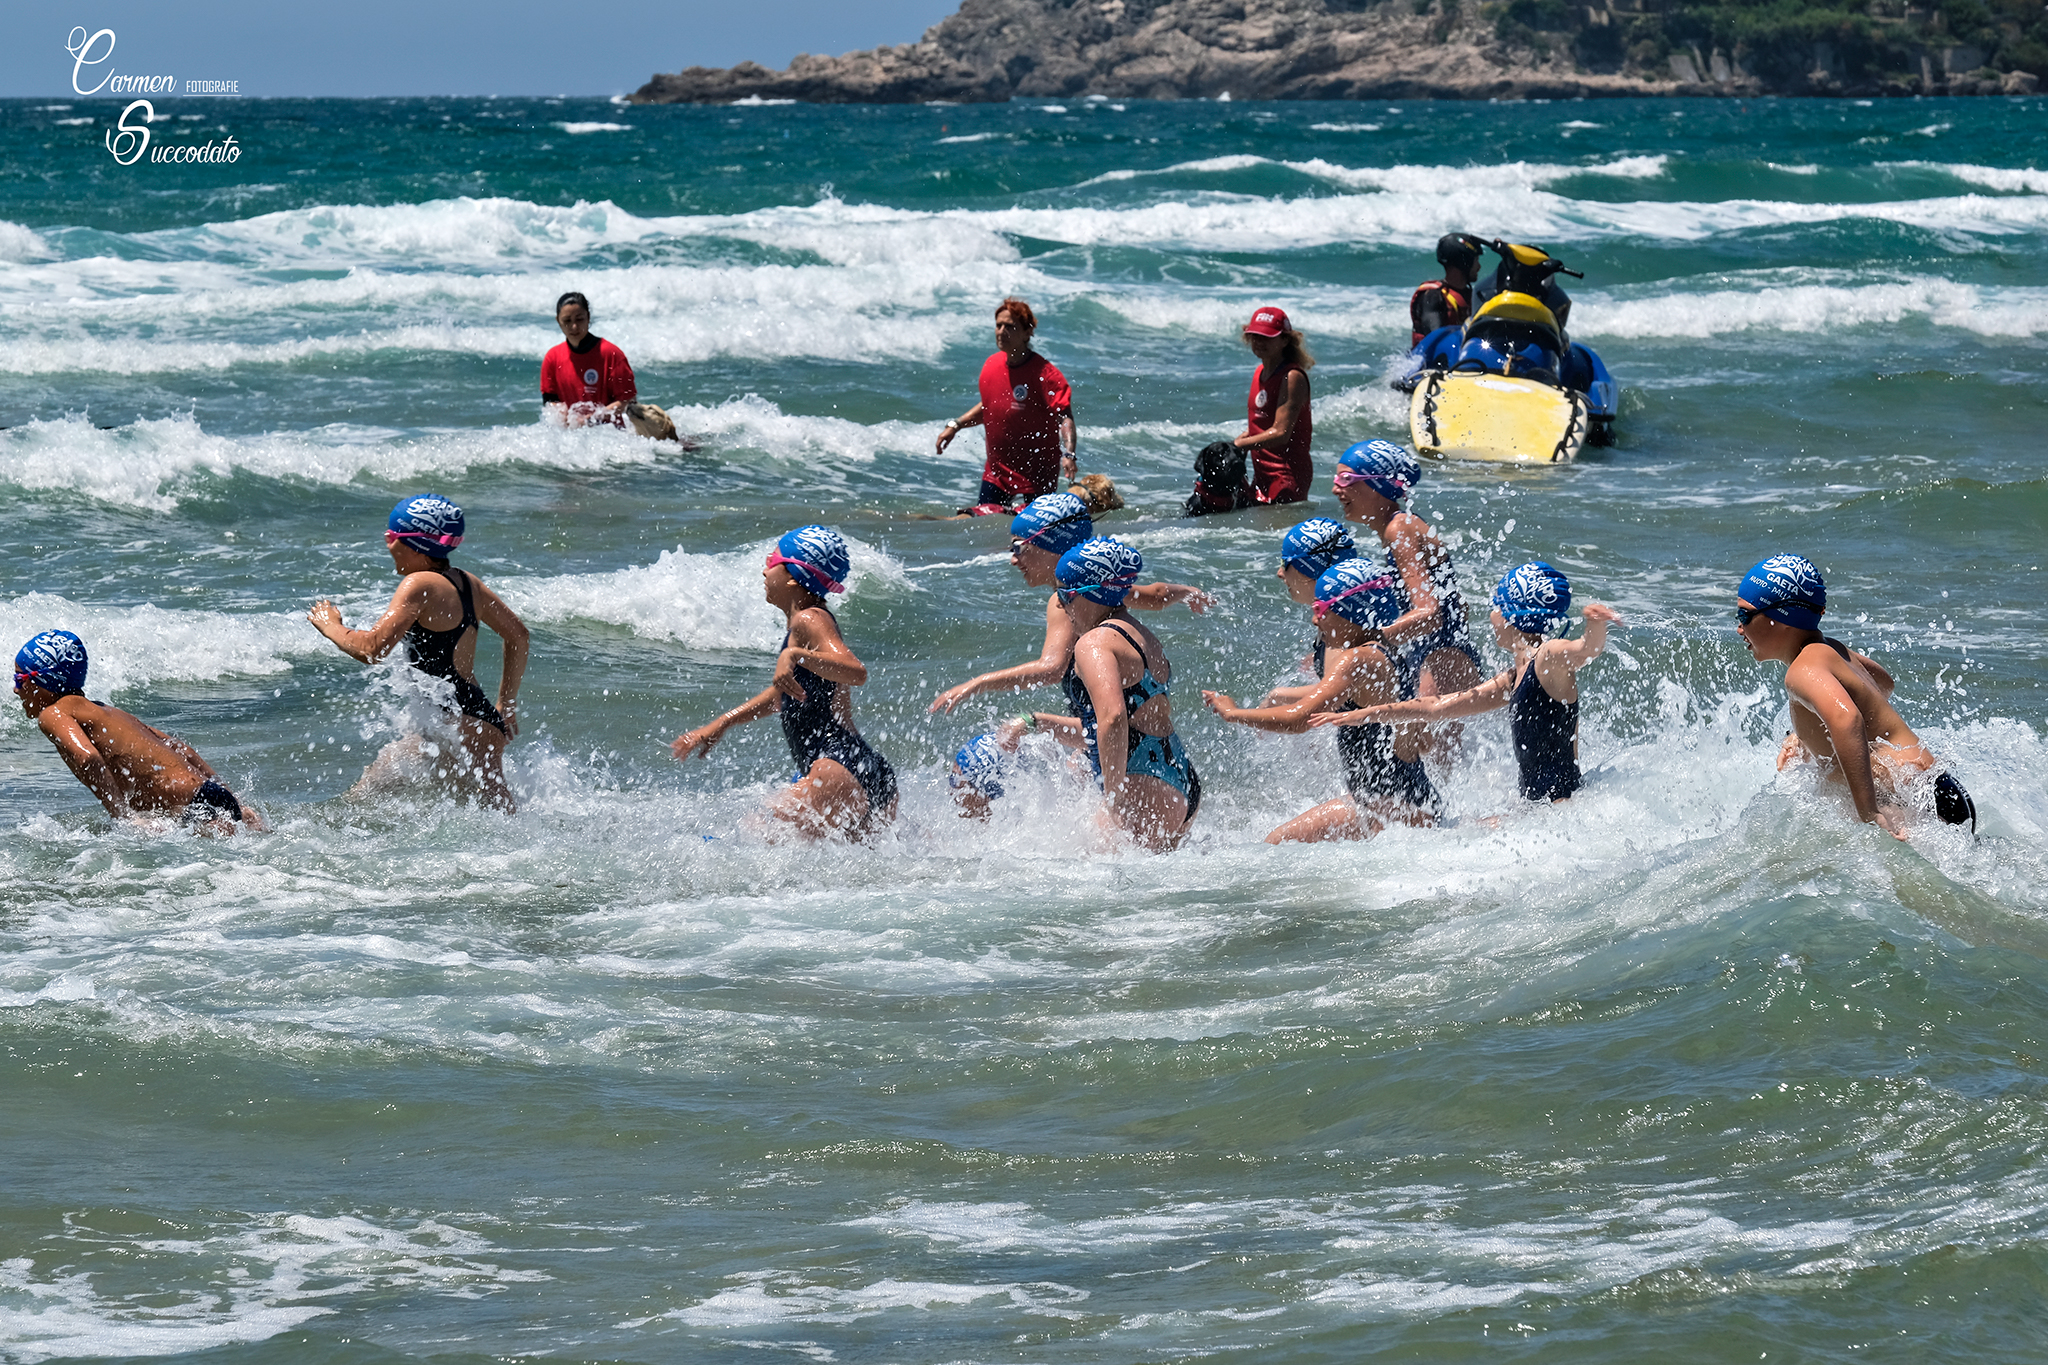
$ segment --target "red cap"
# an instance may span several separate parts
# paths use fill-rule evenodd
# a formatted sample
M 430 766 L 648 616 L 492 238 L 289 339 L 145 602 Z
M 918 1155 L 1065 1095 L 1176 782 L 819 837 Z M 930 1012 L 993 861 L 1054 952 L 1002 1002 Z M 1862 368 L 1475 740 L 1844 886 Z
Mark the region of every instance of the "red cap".
M 1255 311 L 1243 330 L 1247 333 L 1270 337 L 1278 337 L 1290 329 L 1289 321 L 1284 311 L 1276 307 L 1261 307 Z

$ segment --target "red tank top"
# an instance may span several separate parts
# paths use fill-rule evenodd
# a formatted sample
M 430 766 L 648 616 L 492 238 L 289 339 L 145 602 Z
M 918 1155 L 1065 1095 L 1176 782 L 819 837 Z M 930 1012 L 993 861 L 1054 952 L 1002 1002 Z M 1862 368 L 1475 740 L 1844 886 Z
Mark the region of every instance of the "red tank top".
M 978 380 L 987 453 L 983 478 L 1025 501 L 1055 489 L 1061 457 L 1059 429 L 1072 404 L 1069 386 L 1061 372 L 1037 353 L 1030 354 L 1023 365 L 1012 368 L 1005 353 L 998 351 L 986 360 Z
M 1288 437 L 1280 446 L 1255 448 L 1252 452 L 1254 495 L 1259 503 L 1297 502 L 1307 498 L 1312 477 L 1311 445 L 1312 420 L 1307 391 L 1308 375 L 1297 366 L 1287 366 L 1274 385 L 1267 383 L 1264 365 L 1256 369 L 1248 397 L 1247 425 L 1254 434 L 1271 429 L 1275 414 L 1286 396 L 1286 375 L 1302 372 L 1304 383 L 1304 402 L 1291 427 Z
M 634 375 L 622 351 L 607 340 L 598 337 L 595 346 L 580 353 L 572 352 L 566 340 L 546 353 L 541 371 L 540 386 L 544 399 L 572 405 L 587 403 L 602 407 L 619 401 L 632 402 L 637 398 Z

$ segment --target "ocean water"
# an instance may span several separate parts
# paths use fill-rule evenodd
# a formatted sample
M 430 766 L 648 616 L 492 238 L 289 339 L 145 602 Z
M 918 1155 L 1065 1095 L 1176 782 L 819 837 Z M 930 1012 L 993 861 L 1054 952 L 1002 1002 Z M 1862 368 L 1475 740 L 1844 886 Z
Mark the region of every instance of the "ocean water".
M 0 295 L 18 335 L 0 379 L 1 642 L 66 625 L 89 640 L 94 692 L 190 739 L 278 831 L 220 842 L 111 824 L 18 711 L 0 720 L 0 1359 L 740 1361 L 2020 1360 L 2048 1351 L 2048 745 L 2043 725 L 2048 159 L 2043 100 L 1296 105 L 1079 101 L 966 108 L 664 108 L 510 99 L 165 103 L 159 139 L 238 138 L 234 166 L 115 165 L 102 146 L 114 103 L 0 104 Z M 1237 428 L 1252 364 L 1235 333 L 1256 303 L 1284 305 L 1313 346 L 1318 476 L 1347 443 L 1407 430 L 1386 378 L 1406 340 L 1406 297 L 1450 229 L 1540 240 L 1584 272 L 1572 321 L 1624 387 L 1618 444 L 1561 469 L 1430 468 L 1416 505 L 1453 543 L 1469 597 L 1539 555 L 1628 619 L 1585 682 L 1585 794 L 1553 809 L 1517 805 L 1500 721 L 1477 721 L 1447 795 L 1457 823 L 1344 846 L 1272 850 L 1263 832 L 1340 789 L 1328 736 L 1267 737 L 1214 722 L 1196 688 L 1254 694 L 1292 674 L 1310 629 L 1271 578 L 1283 511 L 1178 522 L 1194 449 Z M 1101 523 L 1220 606 L 1157 618 L 1207 799 L 1188 845 L 1162 858 L 1093 848 L 1086 801 L 1048 764 L 978 825 L 953 814 L 943 756 L 1019 700 L 925 714 L 940 687 L 1036 655 L 1042 598 L 1016 581 L 1003 524 L 920 519 L 972 500 L 980 437 L 932 454 L 938 424 L 968 407 L 996 300 L 1015 291 L 1040 309 L 1039 347 L 1073 379 L 1084 467 L 1113 475 L 1131 506 Z M 430 488 L 468 508 L 462 562 L 499 588 L 535 629 L 511 818 L 418 794 L 358 805 L 342 794 L 407 713 L 399 677 L 345 660 L 302 621 L 320 595 L 361 623 L 390 591 L 382 517 L 399 494 Z M 856 714 L 902 776 L 902 819 L 868 847 L 769 845 L 749 818 L 788 767 L 772 721 L 679 768 L 665 742 L 763 686 L 779 631 L 757 578 L 771 536 L 819 518 L 854 542 L 844 630 L 872 671 Z M 1848 821 L 1842 798 L 1773 767 L 1783 688 L 1732 635 L 1735 578 L 1775 550 L 1802 550 L 1828 572 L 1836 630 L 1897 675 L 1901 709 L 1977 797 L 1981 835 L 1922 823 L 1908 845 Z M 570 288 L 700 448 L 538 425 L 536 372 Z

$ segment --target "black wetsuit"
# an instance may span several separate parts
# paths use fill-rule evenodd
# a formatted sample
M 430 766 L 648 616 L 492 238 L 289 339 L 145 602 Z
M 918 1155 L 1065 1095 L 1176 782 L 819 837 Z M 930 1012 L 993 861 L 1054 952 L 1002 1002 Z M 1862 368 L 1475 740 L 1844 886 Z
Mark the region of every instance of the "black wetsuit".
M 1337 728 L 1337 742 L 1348 792 L 1357 803 L 1390 798 L 1434 815 L 1441 815 L 1442 803 L 1419 758 L 1402 761 L 1394 752 L 1394 732 L 1390 725 L 1370 723 Z M 1314 645 L 1314 661 L 1317 677 L 1324 676 L 1327 643 L 1319 637 Z M 1339 712 L 1362 709 L 1348 699 L 1329 709 Z
M 466 573 L 444 564 L 436 569 L 457 588 L 462 609 L 462 618 L 457 627 L 442 631 L 430 630 L 417 618 L 404 637 L 411 665 L 428 676 L 447 679 L 453 684 L 457 706 L 461 714 L 489 723 L 505 734 L 506 729 L 502 716 L 475 681 L 456 670 L 455 652 L 463 636 L 478 626 L 478 618 L 474 608 L 472 588 Z
M 1512 693 L 1508 708 L 1512 738 L 1519 769 L 1519 790 L 1524 799 L 1554 801 L 1572 795 L 1583 783 L 1576 756 L 1579 702 L 1558 702 L 1543 688 L 1533 659 Z
M 887 819 L 897 796 L 897 783 L 891 764 L 858 734 L 840 722 L 833 707 L 840 684 L 825 679 L 799 664 L 793 671 L 806 696 L 801 700 L 783 694 L 779 711 L 783 733 L 796 768 L 791 782 L 801 781 L 819 758 L 830 758 L 847 769 L 861 785 L 869 801 L 869 820 Z M 786 633 L 781 648 L 788 649 L 790 636 Z
M 1140 680 L 1122 691 L 1127 718 L 1126 774 L 1154 777 L 1181 792 L 1187 803 L 1186 821 L 1192 821 L 1201 801 L 1201 780 L 1176 732 L 1163 737 L 1140 732 L 1133 720 L 1138 709 L 1155 696 L 1170 695 L 1170 687 L 1154 679 L 1142 645 L 1115 621 L 1103 622 L 1138 650 L 1145 669 Z M 1086 753 L 1099 781 L 1101 777 L 1096 711 L 1085 683 L 1078 677 L 1071 656 L 1061 684 L 1068 701 L 1070 713 L 1082 721 L 1086 738 Z

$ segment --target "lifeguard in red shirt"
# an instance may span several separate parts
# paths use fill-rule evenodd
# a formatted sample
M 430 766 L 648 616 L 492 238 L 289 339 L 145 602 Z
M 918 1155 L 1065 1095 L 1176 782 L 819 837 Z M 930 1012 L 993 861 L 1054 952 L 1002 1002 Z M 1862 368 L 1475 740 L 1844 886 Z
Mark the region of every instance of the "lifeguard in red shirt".
M 1248 394 L 1247 427 L 1233 442 L 1251 456 L 1254 500 L 1261 505 L 1306 501 L 1312 477 L 1310 388 L 1306 373 L 1315 363 L 1300 332 L 1292 330 L 1283 309 L 1261 306 L 1244 328 L 1243 337 L 1260 361 Z
M 539 382 L 546 413 L 571 428 L 601 422 L 625 426 L 624 408 L 637 398 L 634 374 L 623 352 L 610 342 L 590 333 L 590 306 L 581 292 L 564 293 L 557 302 L 556 320 L 566 340 L 546 353 Z
M 936 451 L 943 453 L 962 428 L 985 424 L 987 456 L 976 508 L 962 509 L 974 515 L 1012 514 L 1015 507 L 1056 489 L 1056 480 L 1077 478 L 1076 439 L 1069 386 L 1062 373 L 1030 347 L 1037 322 L 1028 302 L 1006 297 L 995 312 L 995 332 L 999 351 L 988 358 L 979 377 L 980 402 L 961 418 L 948 422 L 936 439 Z

